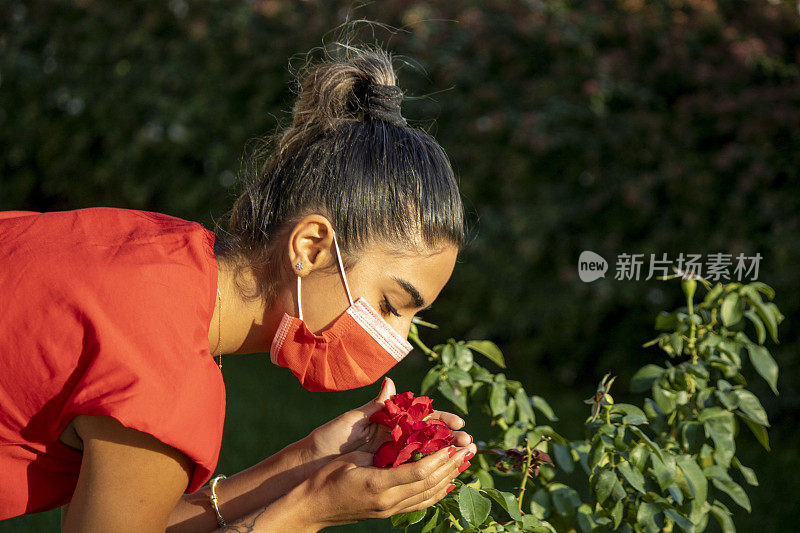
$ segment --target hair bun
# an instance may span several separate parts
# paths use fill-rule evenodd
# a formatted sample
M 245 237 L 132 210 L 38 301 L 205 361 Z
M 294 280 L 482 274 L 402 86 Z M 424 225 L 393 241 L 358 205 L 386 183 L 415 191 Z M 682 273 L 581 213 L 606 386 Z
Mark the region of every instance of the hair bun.
M 294 141 L 295 133 L 310 128 L 326 131 L 333 129 L 344 122 L 359 122 L 378 120 L 394 125 L 404 127 L 407 123 L 400 113 L 403 91 L 397 86 L 395 73 L 389 55 L 381 49 L 360 49 L 349 46 L 343 51 L 345 57 L 337 58 L 333 57 L 316 64 L 309 64 L 299 78 L 299 92 L 294 108 L 293 126 L 282 142 L 289 143 Z
M 365 93 L 365 110 L 367 114 L 376 119 L 382 120 L 389 123 L 404 126 L 408 124 L 401 114 L 401 106 L 403 95 L 402 91 L 397 85 L 388 85 L 373 83 L 369 83 L 366 88 Z

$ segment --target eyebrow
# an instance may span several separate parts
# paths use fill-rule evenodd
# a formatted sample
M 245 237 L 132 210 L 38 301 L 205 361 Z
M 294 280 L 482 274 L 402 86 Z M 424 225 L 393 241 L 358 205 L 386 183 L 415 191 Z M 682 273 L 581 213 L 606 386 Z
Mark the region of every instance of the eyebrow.
M 431 306 L 426 306 L 425 301 L 415 286 L 409 282 L 405 280 L 395 277 L 391 277 L 395 281 L 411 296 L 412 300 L 413 306 L 419 308 L 427 308 Z

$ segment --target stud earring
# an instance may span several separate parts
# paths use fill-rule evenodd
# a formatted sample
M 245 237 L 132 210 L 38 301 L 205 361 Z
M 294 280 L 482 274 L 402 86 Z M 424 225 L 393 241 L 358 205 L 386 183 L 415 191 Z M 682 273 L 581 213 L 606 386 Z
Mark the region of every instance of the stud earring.
M 298 270 L 302 270 L 303 268 L 303 264 L 299 262 L 295 265 L 295 268 Z

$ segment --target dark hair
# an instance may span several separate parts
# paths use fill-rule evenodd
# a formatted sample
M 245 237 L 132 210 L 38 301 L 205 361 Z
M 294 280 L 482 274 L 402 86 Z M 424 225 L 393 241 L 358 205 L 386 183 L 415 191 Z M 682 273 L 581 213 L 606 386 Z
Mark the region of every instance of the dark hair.
M 261 296 L 268 304 L 275 300 L 277 283 L 292 269 L 288 262 L 279 259 L 285 252 L 283 238 L 305 215 L 317 213 L 329 219 L 335 230 L 345 269 L 350 269 L 367 245 L 374 242 L 387 242 L 408 250 L 437 249 L 449 243 L 462 250 L 466 235 L 463 208 L 455 177 L 447 156 L 433 138 L 421 130 L 408 126 L 399 114 L 399 99 L 395 115 L 375 112 L 368 99 L 376 87 L 396 86 L 396 77 L 389 55 L 380 49 L 357 49 L 347 44 L 345 58 L 327 60 L 309 67 L 299 78 L 299 92 L 294 106 L 292 125 L 277 137 L 277 146 L 272 151 L 269 141 L 259 143 L 253 157 L 246 160 L 247 170 L 243 177 L 243 191 L 222 221 L 227 220 L 227 229 L 217 222 L 215 254 L 236 264 L 237 272 L 244 266 L 254 268 L 258 281 L 257 293 L 243 296 L 252 298 Z

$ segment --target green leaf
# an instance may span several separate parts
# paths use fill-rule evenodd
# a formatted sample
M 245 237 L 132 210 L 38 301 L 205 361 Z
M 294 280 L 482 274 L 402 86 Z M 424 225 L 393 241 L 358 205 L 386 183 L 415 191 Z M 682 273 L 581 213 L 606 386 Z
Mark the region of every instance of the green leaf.
M 595 492 L 598 503 L 602 505 L 611 493 L 614 487 L 614 485 L 619 483 L 619 480 L 612 470 L 606 469 L 598 473 L 595 478 Z
M 662 451 L 659 446 L 654 443 L 641 429 L 635 426 L 631 426 L 629 429 L 638 436 L 644 441 L 645 445 L 653 451 L 663 463 L 664 457 Z
M 664 514 L 674 521 L 684 532 L 689 533 L 694 533 L 694 529 L 695 525 L 687 518 L 674 509 L 667 508 L 664 510 Z
M 441 366 L 437 365 L 430 369 L 425 376 L 422 381 L 421 386 L 421 395 L 425 395 L 428 390 L 437 383 L 441 374 Z
M 643 529 L 646 533 L 655 533 L 661 530 L 655 522 L 655 516 L 662 510 L 659 506 L 655 504 L 642 501 L 639 505 L 636 517 L 637 522 Z
M 623 516 L 624 504 L 622 498 L 616 502 L 614 507 L 611 512 L 611 514 L 614 524 L 614 529 L 618 528 L 622 520 Z
M 492 383 L 489 401 L 489 405 L 492 416 L 496 416 L 505 412 L 507 406 L 506 399 L 506 387 L 505 383 Z
M 541 519 L 546 519 L 552 513 L 552 505 L 551 498 L 548 492 L 543 489 L 539 489 L 532 496 L 530 504 L 530 512 L 537 517 Z
M 778 394 L 777 386 L 778 372 L 778 368 L 777 364 L 766 348 L 759 345 L 751 344 L 746 346 L 749 354 L 751 363 L 756 370 L 767 382 L 775 394 Z
M 756 296 L 750 298 L 751 305 L 756 309 L 756 312 L 765 324 L 770 336 L 775 343 L 778 343 L 777 330 L 777 320 L 776 315 L 770 307 L 762 302 L 760 297 Z
M 764 344 L 766 337 L 766 332 L 763 321 L 758 317 L 757 313 L 751 310 L 747 310 L 744 314 L 753 324 L 756 330 L 759 344 Z
M 744 302 L 738 293 L 734 292 L 730 292 L 723 300 L 721 307 L 721 316 L 723 324 L 727 327 L 729 327 L 739 322 L 743 318 Z
M 469 341 L 466 345 L 466 347 L 479 353 L 480 353 L 502 368 L 506 368 L 505 360 L 500 350 L 493 342 L 486 340 L 480 340 L 476 341 Z
M 582 503 L 577 492 L 572 488 L 560 483 L 554 483 L 549 486 L 549 490 L 555 510 L 561 516 L 566 518 L 574 516 L 577 509 Z
M 630 463 L 626 462 L 622 462 L 617 467 L 617 469 L 634 489 L 643 494 L 646 492 L 644 482 L 644 477 L 640 471 L 632 467 Z
M 651 456 L 652 469 L 651 470 L 662 491 L 665 490 L 675 482 L 675 460 L 673 456 L 669 455 L 665 455 L 664 457 L 667 461 L 662 461 L 658 458 L 654 456 Z
M 448 367 L 453 365 L 455 361 L 455 344 L 452 342 L 448 342 L 443 348 L 441 354 L 441 360 L 444 366 Z
M 714 476 L 711 480 L 715 487 L 729 495 L 736 504 L 750 512 L 751 510 L 750 500 L 744 490 L 735 482 L 729 479 L 721 479 Z
M 519 440 L 522 435 L 526 433 L 527 429 L 526 427 L 521 427 L 515 424 L 507 429 L 504 435 L 503 442 L 506 449 L 518 447 L 519 445 Z
M 529 422 L 535 425 L 535 415 L 531 406 L 530 400 L 523 388 L 519 388 L 516 392 L 514 398 L 518 407 L 519 419 L 525 422 Z
M 690 421 L 682 424 L 680 428 L 682 443 L 685 449 L 693 453 L 697 452 L 705 441 L 705 433 L 704 426 L 696 422 Z
M 460 489 L 458 499 L 459 509 L 463 517 L 473 526 L 478 526 L 484 522 L 488 516 L 491 508 L 491 504 L 489 500 L 483 496 L 474 488 L 465 485 Z
M 695 460 L 690 456 L 685 455 L 676 457 L 676 462 L 678 467 L 684 476 L 688 484 L 694 499 L 702 503 L 707 500 L 708 482 L 706 476 Z
M 577 511 L 577 521 L 579 529 L 583 533 L 592 533 L 597 527 L 597 523 L 596 523 L 590 506 L 586 504 L 582 504 Z
M 545 399 L 536 395 L 532 395 L 531 399 L 533 406 L 543 414 L 550 421 L 557 421 L 559 420 L 551 407 Z
M 638 393 L 648 391 L 656 380 L 660 379 L 665 371 L 665 369 L 656 365 L 650 364 L 638 370 L 631 379 L 630 388 L 631 392 Z
M 733 466 L 739 469 L 748 484 L 752 486 L 758 486 L 759 484 L 758 480 L 755 473 L 751 468 L 747 467 L 740 462 L 735 456 L 732 461 Z
M 571 451 L 570 445 L 553 444 L 553 449 L 555 461 L 559 467 L 567 473 L 571 473 L 574 469 L 574 463 Z
M 769 439 L 768 434 L 766 428 L 762 425 L 756 423 L 737 412 L 737 415 L 740 416 L 750 429 L 760 444 L 768 451 L 770 451 Z
M 448 379 L 462 386 L 467 387 L 472 385 L 473 381 L 472 376 L 467 372 L 460 368 L 456 367 L 450 367 L 445 370 Z
M 722 416 L 710 418 L 704 422 L 708 434 L 714 442 L 715 446 L 715 455 L 717 462 L 727 467 L 735 452 L 734 431 L 734 422 L 733 417 L 727 410 L 728 416 Z
M 717 501 L 710 507 L 709 511 L 719 524 L 722 531 L 722 533 L 737 533 L 731 517 L 731 512 L 722 503 Z
M 626 415 L 638 415 L 646 419 L 645 413 L 641 409 L 636 406 L 631 404 L 621 403 L 615 403 L 610 409 L 612 413 L 622 413 Z
M 455 356 L 456 364 L 461 370 L 465 371 L 469 371 L 473 364 L 473 354 L 465 345 L 461 344 L 456 344 L 455 349 Z
M 683 348 L 683 340 L 681 334 L 678 332 L 673 332 L 669 337 L 669 341 L 676 355 L 681 355 Z
M 775 296 L 775 292 L 773 288 L 766 284 L 758 281 L 754 281 L 749 283 L 746 288 L 749 289 L 754 288 L 765 295 L 768 300 L 772 300 Z
M 739 398 L 739 410 L 749 419 L 763 426 L 770 427 L 766 413 L 757 397 L 752 393 L 744 389 L 737 389 L 735 392 Z
M 670 414 L 676 409 L 677 403 L 677 398 L 674 391 L 661 387 L 658 383 L 654 383 L 652 389 L 653 398 L 661 410 L 666 414 Z
M 468 412 L 467 408 L 466 395 L 464 389 L 460 386 L 448 380 L 441 380 L 438 385 L 438 389 L 442 394 L 446 398 L 450 401 L 464 413 Z
M 655 329 L 659 331 L 670 331 L 675 329 L 679 323 L 674 313 L 668 313 L 663 311 L 655 318 Z
M 432 533 L 438 524 L 439 520 L 439 516 L 441 512 L 439 507 L 433 507 L 434 511 L 432 515 L 428 521 L 424 525 L 420 533 Z
M 623 417 L 622 420 L 622 424 L 627 425 L 636 425 L 647 424 L 647 419 L 643 415 L 635 414 L 631 414 Z
M 392 526 L 396 528 L 405 528 L 422 520 L 426 516 L 427 509 L 423 509 L 405 513 L 401 513 L 391 516 L 390 519 Z
M 498 503 L 509 515 L 514 520 L 521 520 L 522 516 L 518 507 L 518 503 L 514 494 L 507 492 L 503 492 L 499 490 L 491 488 L 486 489 L 482 489 L 485 493 Z

